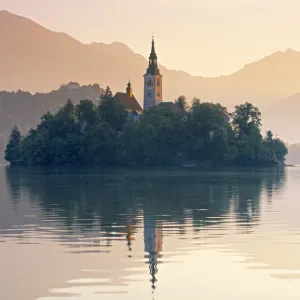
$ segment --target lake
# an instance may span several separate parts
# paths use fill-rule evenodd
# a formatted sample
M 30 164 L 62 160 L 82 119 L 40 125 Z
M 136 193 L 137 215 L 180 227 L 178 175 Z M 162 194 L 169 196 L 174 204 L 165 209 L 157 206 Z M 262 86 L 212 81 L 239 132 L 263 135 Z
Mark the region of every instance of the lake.
M 129 300 L 236 299 L 300 299 L 300 168 L 252 169 L 201 171 L 193 169 L 136 169 L 78 168 L 68 169 L 10 168 L 0 165 L 0 299 L 11 300 L 91 300 L 96 299 Z

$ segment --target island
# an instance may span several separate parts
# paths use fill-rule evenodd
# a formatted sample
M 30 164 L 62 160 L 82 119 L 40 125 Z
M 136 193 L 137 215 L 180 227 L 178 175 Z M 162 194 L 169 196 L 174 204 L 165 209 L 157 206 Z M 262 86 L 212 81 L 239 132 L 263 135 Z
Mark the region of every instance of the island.
M 35 129 L 31 129 L 27 134 L 22 136 L 17 126 L 13 127 L 5 152 L 5 159 L 13 166 L 129 166 L 140 165 L 155 166 L 170 165 L 193 166 L 207 163 L 230 166 L 246 166 L 283 165 L 288 151 L 284 142 L 269 131 L 263 136 L 261 130 L 262 123 L 261 114 L 258 108 L 248 102 L 236 106 L 234 111 L 230 114 L 223 105 L 193 99 L 189 108 L 185 97 L 181 96 L 171 105 L 160 105 L 151 107 L 137 118 L 126 110 L 117 98 L 112 96 L 111 90 L 108 86 L 98 104 L 88 100 L 82 100 L 76 107 L 70 99 L 54 114 L 48 112 L 41 117 L 41 121 Z

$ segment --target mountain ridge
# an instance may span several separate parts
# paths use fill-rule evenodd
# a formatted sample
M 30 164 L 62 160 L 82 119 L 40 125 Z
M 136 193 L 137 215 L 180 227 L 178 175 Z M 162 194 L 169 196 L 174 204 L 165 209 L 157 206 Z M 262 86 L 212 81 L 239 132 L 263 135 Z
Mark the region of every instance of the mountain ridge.
M 5 41 L 0 48 L 0 62 L 2 67 L 0 71 L 0 89 L 11 91 L 20 89 L 32 92 L 48 92 L 55 89 L 63 83 L 73 81 L 86 85 L 96 81 L 103 87 L 109 84 L 114 92 L 125 90 L 129 76 L 133 84 L 134 91 L 140 103 L 142 103 L 143 87 L 143 78 L 147 65 L 147 59 L 140 54 L 136 53 L 124 43 L 116 42 L 108 44 L 96 42 L 85 44 L 65 33 L 52 31 L 25 17 L 19 16 L 7 11 L 0 11 L 0 40 Z M 169 101 L 174 100 L 178 95 L 185 94 L 189 100 L 196 96 L 203 100 L 218 102 L 230 107 L 244 101 L 250 101 L 259 106 L 265 105 L 282 100 L 300 91 L 300 52 L 288 48 L 284 51 L 277 51 L 254 62 L 246 63 L 244 67 L 231 74 L 212 77 L 194 76 L 182 70 L 171 70 L 160 64 L 161 71 L 164 77 L 164 100 Z

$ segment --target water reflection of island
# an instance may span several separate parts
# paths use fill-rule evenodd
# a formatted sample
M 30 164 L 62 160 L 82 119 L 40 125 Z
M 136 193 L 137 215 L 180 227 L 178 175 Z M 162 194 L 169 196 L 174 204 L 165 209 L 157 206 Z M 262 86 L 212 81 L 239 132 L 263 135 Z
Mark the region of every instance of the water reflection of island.
M 16 210 L 22 209 L 22 199 L 30 199 L 31 205 L 40 208 L 42 214 L 35 230 L 45 231 L 42 219 L 46 219 L 48 226 L 59 229 L 50 233 L 56 235 L 64 245 L 70 249 L 82 246 L 80 251 L 86 251 L 87 239 L 94 238 L 95 242 L 90 246 L 92 251 L 109 251 L 114 239 L 124 239 L 127 244 L 129 255 L 131 257 L 135 228 L 143 227 L 146 258 L 151 273 L 152 288 L 156 289 L 157 271 L 157 265 L 161 260 L 162 251 L 163 229 L 166 224 L 172 224 L 172 234 L 182 234 L 185 224 L 188 219 L 195 234 L 203 229 L 226 223 L 229 215 L 234 221 L 236 227 L 242 229 L 238 232 L 251 233 L 252 227 L 259 224 L 261 209 L 261 198 L 264 193 L 271 204 L 272 193 L 283 188 L 285 180 L 285 169 L 279 169 L 260 171 L 214 172 L 203 172 L 174 170 L 170 171 L 132 172 L 119 170 L 91 169 L 54 170 L 48 169 L 29 169 L 7 168 L 6 173 L 7 186 Z M 225 235 L 227 230 L 222 230 L 213 236 Z M 0 230 L 4 229 L 5 224 L 0 224 Z M 68 232 L 62 234 L 60 229 Z
M 94 227 L 105 233 L 109 233 L 129 226 L 129 217 L 131 227 L 137 225 L 141 220 L 140 216 L 142 210 L 151 218 L 158 218 L 163 221 L 169 221 L 179 225 L 178 230 L 185 221 L 185 211 L 188 210 L 195 230 L 200 230 L 202 226 L 210 226 L 210 218 L 216 218 L 221 224 L 229 213 L 234 213 L 238 226 L 240 220 L 243 224 L 247 223 L 251 226 L 253 219 L 258 220 L 260 216 L 260 202 L 262 193 L 266 193 L 271 200 L 271 193 L 282 188 L 285 181 L 285 173 L 284 169 L 250 172 L 218 172 L 214 173 L 204 172 L 155 172 L 141 173 L 107 172 L 90 169 L 75 169 L 66 173 L 62 170 L 57 171 L 33 169 L 6 168 L 6 179 L 12 202 L 17 207 L 24 195 L 28 197 L 33 205 L 39 205 L 45 216 L 55 220 L 54 224 L 65 229 L 85 232 Z

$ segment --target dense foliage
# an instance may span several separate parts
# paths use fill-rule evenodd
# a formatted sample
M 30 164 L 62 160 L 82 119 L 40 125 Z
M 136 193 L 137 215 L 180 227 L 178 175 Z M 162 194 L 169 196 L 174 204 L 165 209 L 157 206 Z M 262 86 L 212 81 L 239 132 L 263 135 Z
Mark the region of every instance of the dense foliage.
M 145 112 L 138 121 L 133 120 L 123 107 L 113 99 L 111 91 L 108 87 L 105 94 L 99 104 L 95 105 L 92 101 L 84 100 L 75 106 L 70 99 L 55 115 L 48 112 L 42 118 L 36 129 L 31 129 L 27 137 L 22 137 L 18 129 L 14 126 L 5 154 L 5 159 L 13 165 L 32 165 L 37 166 L 60 165 L 157 165 L 213 162 L 225 164 L 253 165 L 274 164 L 284 161 L 287 151 L 285 144 L 279 138 L 274 138 L 272 132 L 268 131 L 264 139 L 261 134 L 261 115 L 258 109 L 248 102 L 235 107 L 235 111 L 230 115 L 225 108 L 219 104 L 202 102 L 198 99 L 193 100 L 191 107 L 188 107 L 184 96 L 179 97 L 175 102 L 183 109 L 180 113 L 161 107 L 154 107 Z
M 30 128 L 35 128 L 40 122 L 40 116 L 49 111 L 54 114 L 64 103 L 67 99 L 71 98 L 74 105 L 80 104 L 80 100 L 88 98 L 95 102 L 99 99 L 101 91 L 99 84 L 80 86 L 79 84 L 77 88 L 69 88 L 70 83 L 66 85 L 63 85 L 57 90 L 50 91 L 49 93 L 38 93 L 32 94 L 28 92 L 19 90 L 14 92 L 0 91 L 0 164 L 4 163 L 3 158 L 4 151 L 12 128 L 16 124 L 22 134 L 27 134 Z

